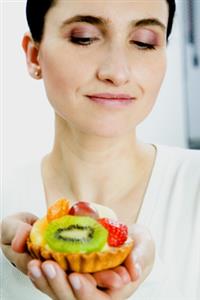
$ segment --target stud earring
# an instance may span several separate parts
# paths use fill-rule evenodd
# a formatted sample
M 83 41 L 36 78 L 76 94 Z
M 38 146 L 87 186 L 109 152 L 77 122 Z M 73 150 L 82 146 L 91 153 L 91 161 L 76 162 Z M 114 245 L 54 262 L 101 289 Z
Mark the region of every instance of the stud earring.
M 34 73 L 35 77 L 38 77 L 36 78 L 40 77 L 40 70 L 36 70 Z

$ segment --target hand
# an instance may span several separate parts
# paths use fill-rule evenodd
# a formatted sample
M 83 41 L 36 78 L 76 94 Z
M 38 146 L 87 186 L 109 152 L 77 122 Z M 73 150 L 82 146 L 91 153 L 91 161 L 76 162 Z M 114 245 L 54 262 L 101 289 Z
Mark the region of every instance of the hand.
M 29 254 L 25 252 L 26 250 L 26 241 L 32 228 L 32 224 L 37 220 L 36 216 L 29 213 L 20 213 L 13 215 L 9 216 L 4 219 L 1 224 L 1 247 L 4 254 L 10 262 L 16 266 L 19 270 L 26 274 L 27 274 L 27 266 L 28 262 L 32 260 L 32 258 Z
M 46 261 L 42 263 L 38 260 L 32 260 L 28 265 L 28 273 L 34 285 L 41 291 L 45 293 L 55 300 L 86 300 L 90 299 L 101 300 L 123 300 L 131 296 L 149 274 L 153 266 L 155 251 L 154 244 L 150 235 L 144 227 L 137 225 L 131 227 L 131 234 L 134 238 L 135 244 L 133 251 L 126 260 L 123 265 L 111 270 L 102 271 L 92 274 L 88 274 L 72 273 L 68 275 L 60 268 L 58 264 L 52 261 Z
M 33 222 L 38 218 L 28 213 L 21 213 L 6 218 L 2 223 L 2 249 L 7 258 L 16 265 L 19 270 L 29 275 L 32 281 L 37 288 L 48 295 L 53 299 L 58 300 L 86 300 L 94 298 L 96 300 L 122 300 L 127 298 L 133 293 L 148 275 L 153 265 L 154 257 L 154 245 L 151 237 L 145 228 L 138 225 L 132 226 L 131 231 L 135 244 L 133 251 L 126 260 L 123 265 L 111 270 L 102 271 L 92 274 L 86 274 L 72 273 L 68 275 L 60 268 L 58 264 L 52 261 L 47 261 L 43 263 L 38 260 L 32 260 L 29 254 L 24 253 L 27 238 L 31 229 Z

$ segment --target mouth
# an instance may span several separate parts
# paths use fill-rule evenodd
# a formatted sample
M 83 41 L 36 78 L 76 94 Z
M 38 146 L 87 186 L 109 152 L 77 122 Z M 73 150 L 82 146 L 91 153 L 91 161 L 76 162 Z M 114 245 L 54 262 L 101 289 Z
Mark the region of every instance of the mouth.
M 135 98 L 127 94 L 118 94 L 104 93 L 100 93 L 102 94 L 97 94 L 87 95 L 88 98 L 92 101 L 98 104 L 100 104 L 110 106 L 126 106 L 132 103 L 135 99 Z

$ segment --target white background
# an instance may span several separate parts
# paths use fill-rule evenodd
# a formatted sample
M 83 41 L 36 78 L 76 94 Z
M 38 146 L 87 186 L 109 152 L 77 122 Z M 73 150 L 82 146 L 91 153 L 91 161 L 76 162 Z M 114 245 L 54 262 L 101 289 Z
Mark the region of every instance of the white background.
M 24 32 L 28 30 L 25 18 L 25 1 L 7 1 L 2 2 L 3 12 L 3 40 L 1 44 L 3 45 L 3 79 L 2 83 L 3 89 L 2 93 L 3 105 L 3 151 L 4 173 L 11 173 L 12 169 L 31 160 L 39 158 L 51 149 L 53 138 L 53 125 L 54 120 L 53 111 L 47 101 L 42 81 L 38 81 L 31 79 L 26 69 L 25 57 L 21 47 L 21 41 Z M 168 69 L 167 74 L 155 107 L 149 118 L 141 125 L 138 131 L 138 135 L 144 140 L 164 144 L 186 147 L 185 105 L 184 92 L 182 47 L 181 4 L 182 0 L 178 2 L 178 10 L 176 17 L 174 29 L 168 48 Z

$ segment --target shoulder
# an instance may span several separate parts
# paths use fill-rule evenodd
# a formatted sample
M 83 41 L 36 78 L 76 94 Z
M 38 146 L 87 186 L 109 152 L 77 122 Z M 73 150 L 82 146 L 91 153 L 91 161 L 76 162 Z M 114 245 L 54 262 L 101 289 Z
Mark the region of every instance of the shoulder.
M 160 145 L 155 146 L 157 147 L 158 155 L 159 159 L 165 160 L 170 164 L 168 165 L 177 169 L 188 169 L 198 170 L 200 175 L 200 150 L 185 149 L 183 148 L 168 146 Z
M 158 145 L 157 149 L 157 163 L 159 171 L 157 174 L 163 178 L 163 184 L 168 191 L 171 196 L 175 195 L 181 199 L 194 199 L 200 201 L 200 151 L 196 150 L 184 149 L 175 147 L 161 146 Z
M 196 198 L 200 197 L 200 150 L 181 149 L 183 148 L 165 146 L 161 145 L 157 145 L 157 160 L 156 164 L 157 168 L 157 178 L 162 176 L 163 181 L 162 181 L 165 186 L 167 186 L 170 191 L 176 191 L 176 193 L 180 193 L 183 195 L 188 195 L 188 193 Z

